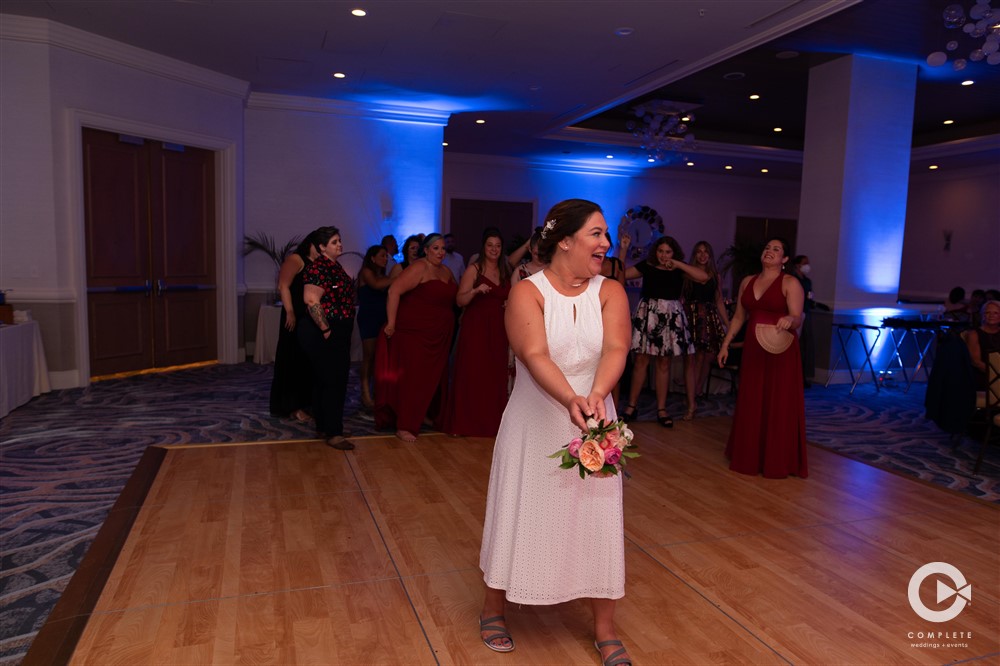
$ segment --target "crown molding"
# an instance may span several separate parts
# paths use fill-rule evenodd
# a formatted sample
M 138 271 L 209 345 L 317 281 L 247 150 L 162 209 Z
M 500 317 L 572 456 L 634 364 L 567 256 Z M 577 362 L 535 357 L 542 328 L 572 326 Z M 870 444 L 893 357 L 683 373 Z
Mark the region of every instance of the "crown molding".
M 686 148 L 693 154 L 701 154 L 725 157 L 742 158 L 754 158 L 801 164 L 803 160 L 803 151 L 761 146 L 698 140 L 694 148 Z M 633 148 L 637 147 L 637 140 L 629 133 L 604 130 L 599 130 L 577 127 L 567 127 L 545 134 L 543 138 L 596 144 L 613 145 Z M 683 143 L 682 139 L 677 142 Z
M 634 176 L 643 174 L 645 170 L 642 166 L 637 166 L 625 163 L 599 162 L 583 162 L 578 158 L 525 158 L 454 152 L 446 152 L 444 157 L 445 163 L 490 166 L 497 166 L 523 169 L 527 168 L 575 173 Z
M 171 58 L 45 19 L 4 14 L 0 24 L 0 39 L 45 45 L 60 48 L 165 78 L 174 80 L 244 100 L 250 90 L 248 82 Z
M 451 112 L 425 108 L 371 104 L 349 101 L 255 92 L 249 95 L 247 109 L 298 111 L 367 119 L 390 120 L 444 127 L 448 122 Z
M 1000 151 L 1000 135 L 989 135 L 985 136 L 973 137 L 953 141 L 911 148 L 911 162 L 915 160 L 932 159 L 955 156 L 959 156 L 977 152 Z

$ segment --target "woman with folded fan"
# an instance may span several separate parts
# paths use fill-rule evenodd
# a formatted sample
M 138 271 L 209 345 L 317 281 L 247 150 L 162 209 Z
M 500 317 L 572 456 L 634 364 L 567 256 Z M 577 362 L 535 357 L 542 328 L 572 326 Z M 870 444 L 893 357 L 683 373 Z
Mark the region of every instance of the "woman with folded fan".
M 759 274 L 745 278 L 740 285 L 735 312 L 717 357 L 720 368 L 726 364 L 730 342 L 746 322 L 747 327 L 742 355 L 739 391 L 725 454 L 731 460 L 730 469 L 749 475 L 763 474 L 765 478 L 784 478 L 792 474 L 804 479 L 807 475 L 804 399 L 800 355 L 796 331 L 802 323 L 804 294 L 800 281 L 783 271 L 789 259 L 787 241 L 772 237 L 765 245 L 761 256 L 762 270 Z

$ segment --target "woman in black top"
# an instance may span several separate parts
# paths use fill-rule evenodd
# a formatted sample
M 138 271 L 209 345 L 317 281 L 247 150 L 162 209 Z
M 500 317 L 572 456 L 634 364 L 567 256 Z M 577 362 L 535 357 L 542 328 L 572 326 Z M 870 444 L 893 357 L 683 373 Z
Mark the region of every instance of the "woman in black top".
M 692 253 L 692 264 L 709 274 L 708 282 L 700 283 L 686 278 L 683 291 L 685 310 L 692 337 L 694 352 L 685 358 L 685 381 L 688 404 L 684 420 L 692 420 L 696 411 L 698 395 L 703 392 L 707 380 L 709 367 L 715 360 L 729 324 L 728 315 L 721 292 L 712 247 L 707 241 L 700 241 L 694 245 Z
M 303 280 L 304 269 L 319 255 L 310 233 L 283 262 L 279 271 L 278 286 L 283 308 L 281 313 L 278 341 L 276 349 L 269 404 L 271 415 L 281 417 L 291 417 L 301 422 L 309 421 L 309 411 L 312 407 L 312 370 L 307 355 L 299 343 L 296 331 L 297 322 L 308 318 L 303 296 L 304 285 Z
M 671 357 L 692 353 L 693 347 L 684 310 L 680 300 L 685 276 L 694 282 L 705 283 L 709 277 L 705 271 L 682 262 L 683 252 L 675 239 L 665 235 L 654 242 L 645 260 L 625 270 L 625 279 L 643 278 L 641 298 L 632 320 L 633 328 L 631 350 L 635 356 L 628 403 L 620 415 L 627 421 L 635 416 L 636 402 L 645 380 L 650 359 L 655 358 L 655 388 L 657 404 L 657 420 L 663 427 L 673 427 L 673 421 L 666 408 Z M 626 253 L 630 238 L 626 234 L 621 240 L 622 253 Z
M 353 443 L 343 437 L 343 413 L 350 363 L 351 338 L 353 333 L 355 312 L 355 284 L 337 260 L 342 252 L 342 245 L 339 229 L 329 226 L 316 229 L 314 239 L 320 254 L 304 271 L 304 300 L 309 316 L 303 320 L 298 328 L 300 342 L 308 355 L 313 366 L 314 376 L 313 407 L 317 430 L 329 446 L 342 450 L 354 449 Z

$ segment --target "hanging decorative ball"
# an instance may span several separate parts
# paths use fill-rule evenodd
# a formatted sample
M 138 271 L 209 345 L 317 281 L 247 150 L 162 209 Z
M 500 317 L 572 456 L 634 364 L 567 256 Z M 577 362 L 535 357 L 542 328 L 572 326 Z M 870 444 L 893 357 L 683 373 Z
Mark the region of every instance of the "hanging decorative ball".
M 954 61 L 952 66 L 955 71 L 960 71 L 966 68 L 967 62 L 965 58 L 959 58 Z
M 982 49 L 976 49 L 971 51 L 968 59 L 974 62 L 978 62 L 984 59 L 986 55 Z
M 937 51 L 928 55 L 926 59 L 927 64 L 933 67 L 937 67 L 943 65 L 947 60 L 947 54 L 941 51 Z
M 989 55 L 986 60 L 989 65 L 996 65 L 1000 64 L 1000 51 L 994 52 Z
M 946 50 L 949 51 L 955 51 L 958 47 L 958 43 L 956 40 L 952 40 L 946 43 Z
M 957 4 L 951 4 L 946 7 L 942 14 L 944 21 L 945 27 L 950 28 L 956 28 L 962 26 L 966 20 L 965 12 L 961 5 Z

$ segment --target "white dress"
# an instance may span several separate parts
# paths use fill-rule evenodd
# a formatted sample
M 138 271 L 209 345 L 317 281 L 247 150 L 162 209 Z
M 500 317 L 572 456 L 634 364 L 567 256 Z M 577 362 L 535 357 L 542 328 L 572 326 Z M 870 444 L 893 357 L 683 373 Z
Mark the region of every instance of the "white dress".
M 506 590 L 506 599 L 515 603 L 547 605 L 579 598 L 617 599 L 624 596 L 624 547 L 621 476 L 581 479 L 576 469 L 559 469 L 560 460 L 547 458 L 581 433 L 571 422 L 567 410 L 543 390 L 518 358 L 515 384 L 497 435 L 490 478 L 480 563 L 487 587 Z M 589 395 L 601 353 L 603 326 L 599 293 L 604 277 L 593 277 L 584 293 L 572 298 L 560 294 L 553 288 L 543 270 L 528 277 L 544 297 L 544 321 L 549 354 L 578 394 Z M 616 418 L 611 398 L 606 399 L 607 418 Z

